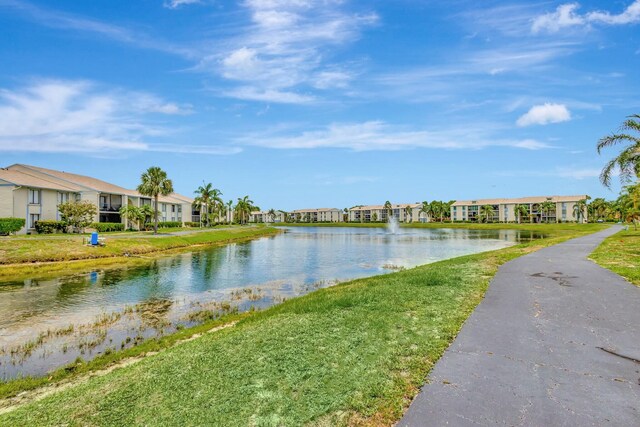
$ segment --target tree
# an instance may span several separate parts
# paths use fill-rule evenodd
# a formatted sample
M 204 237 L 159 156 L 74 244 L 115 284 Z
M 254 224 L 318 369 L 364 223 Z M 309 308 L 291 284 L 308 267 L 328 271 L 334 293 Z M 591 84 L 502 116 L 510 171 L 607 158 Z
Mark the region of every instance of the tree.
M 200 208 L 201 220 L 206 226 L 210 226 L 210 216 L 215 215 L 217 220 L 219 219 L 220 211 L 220 207 L 223 203 L 223 202 L 220 196 L 222 195 L 221 191 L 213 187 L 212 183 L 205 183 L 203 180 L 203 185 L 199 186 L 195 193 L 197 196 L 194 201 L 193 205 Z
M 614 158 L 607 162 L 600 175 L 600 180 L 605 186 L 610 187 L 611 182 L 611 178 L 615 169 L 619 167 L 620 173 L 620 180 L 623 184 L 631 181 L 634 177 L 640 177 L 640 115 L 636 114 L 627 117 L 620 128 L 620 133 L 607 136 L 600 139 L 597 145 L 598 155 L 604 148 L 626 143 L 631 144 L 626 147 Z M 637 136 L 632 134 L 637 132 Z
M 72 227 L 75 232 L 83 232 L 85 228 L 91 224 L 97 214 L 97 206 L 89 201 L 82 201 L 78 202 L 74 201 L 68 201 L 70 202 L 65 202 L 58 205 L 58 211 L 60 212 L 61 218 L 67 225 Z
M 482 205 L 480 209 L 480 217 L 483 218 L 486 223 L 488 223 L 493 217 L 494 212 L 493 207 L 492 205 Z
M 426 221 L 424 222 L 428 222 L 429 221 L 429 217 L 431 213 L 431 207 L 428 201 L 423 201 L 420 210 L 420 214 L 424 213 Z
M 141 212 L 139 208 L 133 205 L 127 204 L 122 206 L 119 210 L 121 217 L 127 220 L 129 227 L 127 228 L 131 228 L 131 223 L 134 223 L 140 230 L 140 222 L 144 220 L 144 216 Z
M 413 210 L 411 206 L 409 205 L 408 205 L 404 208 L 405 218 L 405 222 L 409 222 L 408 223 L 412 222 L 412 212 Z
M 159 196 L 167 196 L 174 192 L 172 181 L 167 176 L 166 172 L 160 168 L 155 166 L 147 169 L 141 176 L 141 184 L 137 187 L 137 191 L 143 195 L 148 196 L 153 198 L 155 203 L 154 210 L 154 234 L 157 234 L 158 224 Z
M 587 208 L 587 203 L 586 199 L 583 199 L 576 202 L 575 203 L 573 209 L 573 215 L 577 222 L 579 223 L 584 217 L 585 212 Z
M 372 222 L 377 222 L 378 218 L 378 217 L 376 212 L 375 211 L 372 215 L 372 219 L 371 217 Z
M 383 207 L 387 214 L 387 221 L 391 221 L 391 217 L 393 216 L 393 210 L 392 205 L 389 200 L 384 203 L 384 207 Z M 377 216 L 376 214 L 376 218 L 377 220 Z M 375 219 L 374 222 L 376 221 Z
M 549 213 L 553 211 L 554 213 L 556 208 L 556 204 L 548 200 L 539 204 L 539 211 L 546 216 L 546 221 L 548 224 L 549 220 Z
M 228 222 L 230 225 L 232 221 L 233 209 L 233 201 L 231 200 L 230 199 L 227 203 L 227 208 Z
M 519 224 L 521 223 L 523 217 L 525 217 L 529 215 L 529 205 L 520 204 L 515 206 L 514 213 L 516 217 Z
M 271 223 L 272 221 L 273 223 L 276 216 L 276 211 L 274 209 L 270 209 L 267 214 L 267 216 L 271 219 Z
M 240 224 L 246 224 L 252 211 L 256 210 L 256 208 L 253 204 L 253 201 L 249 199 L 249 196 L 245 196 L 242 198 L 238 198 L 235 208 L 235 213 L 237 216 Z
M 640 221 L 640 182 L 634 183 L 636 184 L 625 186 L 618 200 L 618 204 L 621 208 L 622 218 L 627 222 L 633 223 L 635 229 L 637 230 L 637 226 Z
M 157 219 L 157 214 L 149 204 L 143 204 L 139 209 L 143 228 L 147 229 L 146 228 L 147 226 L 153 219 L 155 216 Z

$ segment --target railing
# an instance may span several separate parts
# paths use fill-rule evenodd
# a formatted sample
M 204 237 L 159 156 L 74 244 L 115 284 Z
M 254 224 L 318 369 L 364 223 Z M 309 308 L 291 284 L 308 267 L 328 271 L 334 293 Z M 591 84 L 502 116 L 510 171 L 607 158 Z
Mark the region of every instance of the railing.
M 118 212 L 122 205 L 120 204 L 102 204 L 100 207 L 100 211 L 103 212 Z

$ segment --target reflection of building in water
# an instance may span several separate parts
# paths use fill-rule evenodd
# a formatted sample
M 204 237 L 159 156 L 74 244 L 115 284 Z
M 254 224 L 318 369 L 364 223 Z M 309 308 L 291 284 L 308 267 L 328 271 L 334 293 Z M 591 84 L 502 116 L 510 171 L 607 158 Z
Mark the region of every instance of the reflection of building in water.
M 577 195 L 575 196 L 549 196 L 502 199 L 482 199 L 463 201 L 456 201 L 451 207 L 451 217 L 453 221 L 486 222 L 529 222 L 535 223 L 548 222 L 574 222 L 578 220 L 576 216 L 576 202 L 587 199 L 588 195 Z M 580 218 L 581 222 L 587 222 L 587 213 L 585 209 Z M 522 212 L 518 213 L 518 206 L 522 206 Z

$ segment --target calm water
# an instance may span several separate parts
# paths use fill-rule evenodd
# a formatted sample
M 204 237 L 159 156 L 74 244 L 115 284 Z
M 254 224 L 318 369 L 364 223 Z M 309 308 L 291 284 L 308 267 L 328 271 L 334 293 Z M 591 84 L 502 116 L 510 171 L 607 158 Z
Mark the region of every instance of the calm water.
M 73 361 L 78 356 L 88 359 L 103 352 L 127 347 L 146 338 L 174 331 L 177 325 L 191 325 L 199 321 L 192 313 L 209 311 L 222 313 L 231 310 L 246 310 L 252 307 L 262 308 L 340 281 L 379 274 L 453 257 L 510 246 L 520 241 L 540 237 L 516 230 L 496 231 L 429 229 L 401 229 L 394 235 L 381 228 L 341 228 L 295 227 L 278 236 L 176 255 L 157 260 L 145 268 L 100 272 L 42 281 L 34 280 L 0 285 L 0 378 L 7 379 L 22 375 L 41 375 L 51 369 Z

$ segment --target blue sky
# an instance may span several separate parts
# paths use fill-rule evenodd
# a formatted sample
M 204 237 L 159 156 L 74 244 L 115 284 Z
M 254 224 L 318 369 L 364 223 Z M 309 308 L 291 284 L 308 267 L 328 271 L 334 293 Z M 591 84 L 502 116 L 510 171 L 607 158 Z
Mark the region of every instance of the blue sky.
M 95 176 L 128 187 L 136 187 L 141 171 L 154 164 L 166 169 L 178 192 L 188 195 L 204 180 L 220 188 L 226 200 L 248 195 L 262 208 L 347 207 L 357 204 L 561 194 L 587 194 L 615 199 L 618 187 L 606 191 L 597 180 L 598 171 L 614 150 L 599 158 L 594 149 L 599 138 L 615 130 L 627 115 L 640 113 L 640 0 L 560 2 L 455 1 L 243 0 L 34 1 L 0 0 L 0 165 L 26 163 Z

